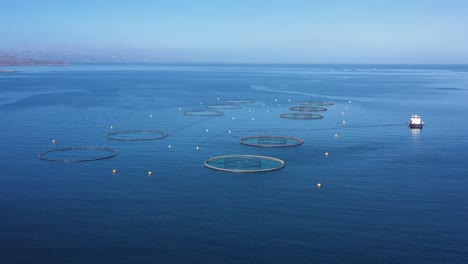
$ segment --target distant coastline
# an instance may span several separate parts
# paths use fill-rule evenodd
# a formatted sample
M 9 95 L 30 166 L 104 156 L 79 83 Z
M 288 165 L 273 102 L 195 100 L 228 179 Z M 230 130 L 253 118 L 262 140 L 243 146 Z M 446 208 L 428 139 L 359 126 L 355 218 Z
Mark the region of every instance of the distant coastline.
M 4 70 L 0 69 L 0 73 L 6 73 L 17 72 L 14 70 Z
M 2 56 L 0 53 L 0 66 L 64 66 L 69 65 L 68 63 L 60 61 L 36 60 L 37 59 L 25 58 L 21 58 L 13 56 Z M 5 70 L 0 70 L 1 72 L 5 72 Z

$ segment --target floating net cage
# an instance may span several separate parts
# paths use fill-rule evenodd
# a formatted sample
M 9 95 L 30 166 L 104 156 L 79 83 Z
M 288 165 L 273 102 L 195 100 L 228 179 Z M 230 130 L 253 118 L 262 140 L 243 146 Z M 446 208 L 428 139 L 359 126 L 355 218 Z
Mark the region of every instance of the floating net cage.
M 192 111 L 187 111 L 183 112 L 184 115 L 193 116 L 219 116 L 224 115 L 224 113 L 219 111 L 211 110 L 190 110 Z
M 216 109 L 237 109 L 241 108 L 241 106 L 237 104 L 231 103 L 227 103 L 225 104 L 218 104 L 210 105 L 206 106 L 209 108 Z
M 229 100 L 224 100 L 225 103 L 234 104 L 246 104 L 253 103 L 257 102 L 255 100 L 243 99 L 231 99 Z
M 309 113 L 285 113 L 280 115 L 281 118 L 291 119 L 302 120 L 321 119 L 325 116 L 322 115 Z
M 204 162 L 205 166 L 212 169 L 217 170 L 229 172 L 236 172 L 240 173 L 247 172 L 263 172 L 277 170 L 283 168 L 285 165 L 284 161 L 276 158 L 263 156 L 251 155 L 231 155 L 227 156 L 222 156 L 214 157 L 209 159 Z
M 139 141 L 152 140 L 156 140 L 164 138 L 168 136 L 169 135 L 165 132 L 157 130 L 128 130 L 126 131 L 121 131 L 110 133 L 106 135 L 106 138 L 114 140 L 129 141 Z
M 251 146 L 264 147 L 288 147 L 302 145 L 304 141 L 298 138 L 297 138 L 282 136 L 250 136 L 252 137 L 247 137 L 240 139 L 240 143 L 243 144 Z
M 327 111 L 327 108 L 315 106 L 294 106 L 289 108 L 290 111 L 310 112 L 316 112 Z
M 52 149 L 38 154 L 38 158 L 44 160 L 48 161 L 61 162 L 81 162 L 94 161 L 106 159 L 115 157 L 118 153 L 118 151 L 114 149 L 105 147 L 63 147 L 65 148 Z
M 336 102 L 319 101 L 303 101 L 299 102 L 300 105 L 315 106 L 328 106 L 336 104 L 334 103 Z

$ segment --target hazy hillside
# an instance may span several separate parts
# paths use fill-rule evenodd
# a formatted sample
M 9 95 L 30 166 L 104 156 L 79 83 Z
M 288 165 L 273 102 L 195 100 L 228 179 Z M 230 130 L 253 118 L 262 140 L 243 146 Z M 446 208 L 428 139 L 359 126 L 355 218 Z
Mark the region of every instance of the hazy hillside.
M 32 65 L 30 66 L 39 65 L 67 65 L 67 63 L 61 61 L 43 60 L 38 60 L 30 58 L 23 58 L 7 54 L 4 54 L 0 53 L 0 66 L 11 66 Z

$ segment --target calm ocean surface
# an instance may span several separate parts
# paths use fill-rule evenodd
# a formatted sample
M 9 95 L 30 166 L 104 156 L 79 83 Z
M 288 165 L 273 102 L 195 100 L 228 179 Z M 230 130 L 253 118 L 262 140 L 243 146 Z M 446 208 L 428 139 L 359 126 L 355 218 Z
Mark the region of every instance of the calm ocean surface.
M 0 133 L 2 140 L 0 151 L 0 263 L 374 263 L 468 263 L 468 66 L 368 65 L 75 65 L 66 67 L 2 67 L 20 71 L 13 73 L 0 73 Z M 220 172 L 204 167 L 203 162 L 210 157 L 230 154 L 247 154 L 271 156 L 285 160 L 286 166 L 281 170 L 257 174 Z M 99 146 L 114 148 L 120 152 L 114 158 L 89 162 L 62 163 L 39 160 L 38 154 L 56 147 Z M 303 100 L 333 101 L 321 120 L 289 120 L 278 117 Z M 258 148 L 239 144 L 239 138 L 257 135 L 278 135 L 298 137 L 304 140 L 303 146 L 285 148 Z M 257 103 L 244 105 L 239 109 L 221 109 L 225 114 L 219 117 L 182 116 L 183 111 L 201 109 L 226 99 L 254 99 Z M 131 142 L 110 140 L 104 136 L 117 130 L 163 130 L 170 135 L 161 140 Z M 405 124 L 414 113 L 420 114 L 427 125 L 420 131 L 413 131 Z

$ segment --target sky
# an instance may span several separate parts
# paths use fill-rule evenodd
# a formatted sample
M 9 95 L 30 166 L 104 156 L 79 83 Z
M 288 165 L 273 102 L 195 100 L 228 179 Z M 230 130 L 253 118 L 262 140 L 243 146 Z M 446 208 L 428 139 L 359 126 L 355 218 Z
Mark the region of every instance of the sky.
M 142 62 L 273 63 L 468 63 L 468 1 L 454 0 L 435 1 L 431 0 L 357 0 L 351 1 L 277 0 L 210 0 L 137 0 L 129 1 L 90 0 L 71 1 L 0 0 L 0 13 L 2 24 L 0 28 L 0 51 L 23 50 L 35 50 L 43 52 L 68 54 L 71 60 L 79 60 L 80 56 L 97 59 L 101 58 Z

